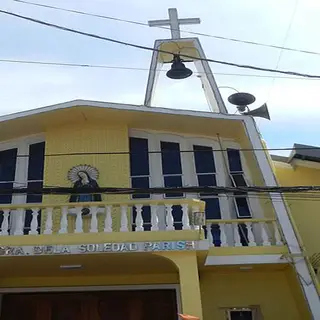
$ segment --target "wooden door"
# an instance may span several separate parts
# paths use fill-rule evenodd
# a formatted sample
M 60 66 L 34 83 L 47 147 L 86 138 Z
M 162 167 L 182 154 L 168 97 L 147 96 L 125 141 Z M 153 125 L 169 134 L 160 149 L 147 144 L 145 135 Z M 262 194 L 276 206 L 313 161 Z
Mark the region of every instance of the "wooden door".
M 3 299 L 1 316 L 1 320 L 76 320 L 90 320 L 89 314 L 90 304 L 85 301 L 82 296 L 67 296 L 59 293 L 57 294 L 45 294 L 11 295 L 5 295 Z M 93 317 L 92 320 L 96 320 Z
M 5 295 L 3 299 L 2 306 L 1 320 L 104 320 L 164 320 L 177 320 L 177 315 L 176 296 L 175 290 L 156 290 L 122 291 L 117 291 L 94 292 L 78 293 L 19 294 L 13 294 Z

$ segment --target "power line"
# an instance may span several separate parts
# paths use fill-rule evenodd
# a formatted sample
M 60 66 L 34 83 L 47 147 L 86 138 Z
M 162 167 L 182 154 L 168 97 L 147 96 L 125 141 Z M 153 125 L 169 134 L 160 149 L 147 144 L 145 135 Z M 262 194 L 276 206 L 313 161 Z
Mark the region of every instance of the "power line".
M 283 202 L 284 198 L 290 202 L 297 201 L 320 202 L 320 196 L 319 192 L 312 192 L 314 191 L 301 192 L 297 191 L 293 193 L 283 192 L 273 193 L 272 197 L 273 197 L 272 201 Z M 66 192 L 69 190 L 61 189 L 65 187 L 55 186 L 43 186 L 43 188 L 46 188 L 45 192 L 41 189 L 35 189 L 25 188 L 25 190 L 21 190 L 21 188 L 17 188 L 18 192 L 10 192 L 14 189 L 6 189 L 4 195 L 11 195 L 15 194 L 26 195 L 31 196 L 29 195 L 39 196 L 44 194 L 49 195 L 62 195 L 79 194 L 79 192 L 72 188 L 75 191 L 72 193 Z M 182 190 L 166 190 L 164 193 L 164 187 L 163 190 L 152 191 L 150 192 L 147 191 L 143 192 L 137 189 L 131 193 L 126 190 L 125 192 L 120 190 L 114 191 L 115 190 L 110 190 L 106 192 L 100 192 L 98 191 L 94 194 L 121 194 L 140 195 L 144 194 L 144 197 L 135 197 L 131 199 L 136 201 L 138 204 L 141 199 L 146 200 L 151 198 L 146 197 L 146 195 L 157 194 L 170 194 L 174 195 L 182 193 Z M 228 198 L 235 198 L 244 197 L 248 199 L 257 199 L 262 200 L 271 201 L 271 198 L 268 192 L 249 193 L 243 192 L 236 194 L 230 192 L 222 192 L 217 193 L 217 192 L 209 194 L 209 198 L 214 197 L 219 198 L 218 194 L 227 195 Z M 50 192 L 53 188 L 61 190 L 57 193 L 56 192 L 52 193 Z M 195 196 L 201 200 L 205 201 L 208 197 L 203 199 L 203 196 Z M 26 205 L 30 207 L 35 205 L 35 203 L 28 203 L 27 201 Z M 96 192 L 91 189 L 87 191 L 89 192 L 84 191 L 86 193 L 91 192 Z M 194 191 L 183 192 L 185 193 L 198 193 Z M 0 195 L 3 195 L 2 191 L 0 188 Z M 0 205 L 0 212 L 1 210 L 1 203 Z M 110 189 L 115 189 L 113 188 L 107 188 Z M 176 197 L 172 197 L 176 199 Z
M 289 200 L 320 200 L 320 193 L 317 191 L 298 191 L 305 187 L 309 188 L 311 186 L 290 186 L 295 188 L 299 188 L 299 190 L 292 193 L 286 194 L 286 198 Z M 12 181 L 0 181 L 0 187 L 2 183 L 8 184 L 9 183 L 16 184 L 21 185 L 14 188 L 20 190 L 23 188 L 28 189 L 32 189 L 27 185 L 37 182 L 44 182 L 41 180 L 32 180 L 24 182 Z M 249 198 L 254 198 L 270 200 L 270 196 L 266 194 L 261 193 L 254 195 L 256 194 L 241 193 L 240 196 L 245 196 Z M 42 185 L 42 188 L 64 188 L 63 186 L 59 185 Z M 282 198 L 281 194 L 275 194 L 274 196 L 275 198 L 279 197 L 280 201 Z M 229 197 L 237 197 L 240 195 L 232 194 L 228 194 Z M 35 193 L 26 192 L 26 194 L 31 195 L 38 195 Z M 190 186 L 183 186 L 180 188 L 187 188 Z M 8 190 L 8 188 L 1 188 L 4 190 Z M 200 189 L 202 187 L 196 186 Z M 10 187 L 9 190 L 13 190 Z M 170 189 L 168 192 L 170 193 Z M 217 187 L 220 188 L 222 187 Z
M 8 59 L 0 59 L 0 62 L 7 63 L 29 64 L 33 64 L 53 66 L 79 67 L 84 68 L 90 68 L 113 69 L 124 70 L 139 71 L 149 71 L 149 68 L 135 67 L 116 66 L 106 65 L 84 64 L 59 62 L 49 61 L 24 60 Z M 230 76 L 256 77 L 259 78 L 272 78 L 300 80 L 308 80 L 317 81 L 320 79 L 308 78 L 304 78 L 285 76 L 258 75 L 252 74 L 228 73 L 223 73 L 215 72 L 215 75 Z M 207 74 L 204 72 L 195 72 L 195 74 Z M 166 72 L 166 70 L 155 70 L 161 72 Z
M 94 34 L 62 26 L 55 24 L 49 23 L 44 21 L 21 15 L 3 10 L 0 10 L 0 14 L 1 13 L 12 16 L 46 26 L 69 32 L 86 36 L 98 39 L 115 43 L 139 49 L 150 51 L 156 51 L 160 53 L 164 53 L 173 55 L 174 53 L 170 51 L 148 47 L 110 38 L 101 36 Z M 255 70 L 262 71 L 278 73 L 311 78 L 315 78 L 320 79 L 320 75 L 316 75 L 306 74 L 290 71 L 285 71 L 272 69 L 234 63 L 211 59 L 207 59 L 188 55 L 184 54 L 180 54 L 181 57 L 188 58 L 194 60 L 198 60 L 236 67 Z
M 154 151 L 150 151 L 146 150 L 137 152 L 124 151 L 110 152 L 85 152 L 63 153 L 58 153 L 46 154 L 43 156 L 48 157 L 73 156 L 106 155 L 128 155 L 139 154 L 142 152 L 149 154 L 178 153 L 195 153 L 212 151 L 213 152 L 227 152 L 229 149 L 218 149 L 210 148 L 203 150 L 186 150 L 174 151 L 168 150 Z M 236 149 L 242 152 L 263 151 L 263 152 L 268 151 L 281 151 L 304 150 L 320 150 L 320 147 L 305 147 L 301 148 L 264 148 L 242 148 Z M 17 157 L 24 158 L 30 156 L 27 154 L 18 154 Z
M 0 188 L 0 195 L 13 194 L 24 194 L 28 193 L 39 194 L 54 194 L 58 195 L 69 194 L 128 194 L 136 195 L 143 194 L 167 194 L 192 193 L 215 194 L 215 195 L 222 194 L 236 193 L 240 196 L 245 196 L 247 192 L 262 193 L 278 193 L 278 194 L 314 191 L 320 191 L 320 186 L 303 186 L 281 187 L 277 186 L 273 187 L 263 186 L 229 187 L 219 186 L 207 186 L 205 187 L 193 186 L 187 187 L 164 187 L 142 188 L 120 188 L 108 187 L 86 188 L 85 187 L 79 188 L 67 187 L 45 188 Z
M 289 51 L 302 53 L 316 55 L 320 55 L 320 53 L 312 51 L 299 49 L 289 48 L 287 47 L 261 43 L 257 42 L 237 39 L 203 33 L 184 30 L 178 30 L 181 32 L 201 36 L 213 38 L 221 40 L 231 41 L 233 42 L 242 43 L 259 46 Z M 13 1 L 25 4 L 41 7 L 57 10 L 78 14 L 116 21 L 121 22 L 132 24 L 150 27 L 147 23 L 131 20 L 124 19 L 103 15 L 90 13 L 82 11 L 70 9 L 63 8 L 59 7 L 20 0 L 13 0 Z M 160 26 L 154 26 L 161 29 L 171 30 L 170 27 Z M 173 30 L 177 29 L 172 29 Z
M 298 5 L 299 0 L 295 0 L 294 8 L 290 18 L 289 24 L 284 38 L 283 45 L 284 46 L 288 38 L 294 19 Z M 283 54 L 284 49 L 281 49 L 278 57 L 277 62 L 275 69 L 278 70 L 279 65 Z M 268 94 L 268 99 L 266 100 L 269 100 L 269 98 L 272 92 L 275 82 L 275 76 L 274 78 L 273 76 L 272 81 Z

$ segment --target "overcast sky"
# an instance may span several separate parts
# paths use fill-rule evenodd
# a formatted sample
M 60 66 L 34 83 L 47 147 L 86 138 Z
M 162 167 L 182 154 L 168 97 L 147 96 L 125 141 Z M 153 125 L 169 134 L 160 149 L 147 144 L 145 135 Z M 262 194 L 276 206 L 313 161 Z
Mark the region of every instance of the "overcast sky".
M 34 0 L 34 2 L 143 22 L 158 19 L 166 19 L 169 7 L 177 7 L 180 18 L 200 17 L 201 24 L 180 27 L 184 30 L 305 50 L 320 52 L 319 30 L 320 2 L 316 0 L 204 0 L 200 1 L 182 0 L 168 1 L 124 0 Z M 148 71 L 144 70 L 124 70 L 16 64 L 0 62 L 0 114 L 7 114 L 76 99 L 86 99 L 134 104 L 143 104 Z M 320 80 L 271 78 L 280 75 L 212 64 L 212 72 L 267 76 L 263 77 L 220 75 L 215 76 L 219 87 L 227 86 L 254 94 L 257 100 L 252 109 L 267 101 L 272 120 L 256 119 L 259 127 L 270 148 L 291 147 L 294 142 L 315 145 L 319 145 L 320 125 L 320 105 L 318 97 Z M 0 14 L 0 59 L 15 59 L 144 68 L 149 68 L 151 52 L 131 48 L 46 27 Z M 170 31 L 124 23 L 31 6 L 10 0 L 1 0 L 0 9 L 17 13 L 88 32 L 125 41 L 152 47 L 156 39 L 170 38 Z M 320 75 L 320 56 L 239 43 L 200 36 L 200 40 L 208 58 L 263 67 L 280 69 Z M 165 72 L 159 80 L 155 102 L 157 106 L 183 109 L 208 110 L 198 78 L 194 76 L 183 81 L 173 82 L 165 78 Z M 230 113 L 235 113 L 235 108 L 227 103 L 227 98 L 235 90 L 220 88 Z M 194 35 L 182 33 L 186 37 Z

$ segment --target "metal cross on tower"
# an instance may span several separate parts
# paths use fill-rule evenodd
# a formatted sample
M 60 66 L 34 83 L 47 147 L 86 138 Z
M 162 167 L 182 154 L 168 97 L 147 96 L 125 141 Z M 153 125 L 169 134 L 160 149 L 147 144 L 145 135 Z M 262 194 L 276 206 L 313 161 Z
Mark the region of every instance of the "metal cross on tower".
M 169 8 L 168 11 L 169 15 L 169 19 L 163 20 L 158 20 L 148 21 L 148 25 L 151 27 L 170 26 L 171 34 L 172 39 L 179 39 L 181 38 L 180 31 L 180 25 L 195 24 L 200 24 L 201 22 L 199 18 L 194 18 L 178 19 L 178 15 L 177 10 L 176 8 Z

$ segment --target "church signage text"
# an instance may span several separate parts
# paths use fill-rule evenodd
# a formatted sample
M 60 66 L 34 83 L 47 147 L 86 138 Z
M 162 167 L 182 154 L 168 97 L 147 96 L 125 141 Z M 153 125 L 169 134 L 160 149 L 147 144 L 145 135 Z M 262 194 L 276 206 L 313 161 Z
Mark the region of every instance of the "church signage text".
M 0 246 L 0 256 L 24 256 L 47 255 L 55 255 L 78 254 L 105 253 L 147 252 L 174 251 L 186 251 L 195 249 L 195 241 L 176 241 L 172 242 L 168 241 L 169 242 L 143 242 L 121 243 L 111 243 L 91 244 L 69 245 L 53 245 L 31 246 Z

